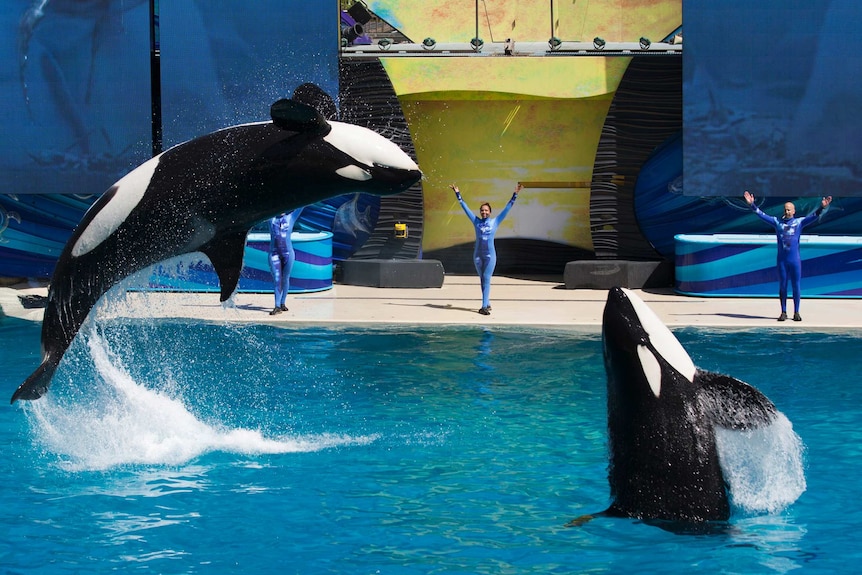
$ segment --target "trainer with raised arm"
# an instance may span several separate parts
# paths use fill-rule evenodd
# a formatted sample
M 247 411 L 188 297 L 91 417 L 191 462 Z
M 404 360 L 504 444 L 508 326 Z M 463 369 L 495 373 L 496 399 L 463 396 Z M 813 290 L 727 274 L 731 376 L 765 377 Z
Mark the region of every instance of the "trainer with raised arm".
M 270 240 L 269 261 L 274 283 L 274 307 L 269 315 L 276 315 L 288 310 L 286 303 L 286 298 L 289 292 L 290 276 L 295 259 L 295 251 L 292 244 L 291 237 L 293 229 L 301 214 L 303 207 L 288 212 L 284 212 L 277 216 L 272 218 L 270 222 Z
M 481 204 L 478 217 L 474 214 L 463 200 L 459 188 L 454 184 L 450 186 L 464 211 L 474 226 L 476 238 L 474 248 L 473 257 L 476 270 L 479 276 L 482 294 L 482 306 L 477 312 L 483 315 L 489 315 L 491 310 L 490 299 L 490 286 L 497 259 L 494 243 L 494 237 L 500 224 L 513 206 L 523 185 L 518 183 L 512 197 L 497 217 L 491 218 L 492 209 L 488 202 Z
M 832 200 L 831 196 L 823 197 L 819 207 L 812 213 L 804 217 L 795 217 L 795 205 L 791 202 L 784 203 L 784 213 L 782 218 L 771 216 L 762 212 L 756 204 L 754 197 L 747 189 L 744 193 L 744 199 L 758 217 L 775 229 L 777 240 L 777 265 L 779 280 L 779 295 L 781 311 L 777 321 L 785 321 L 787 317 L 787 285 L 789 280 L 792 287 L 794 307 L 793 321 L 802 321 L 799 313 L 801 296 L 800 288 L 802 272 L 801 268 L 800 245 L 800 237 L 804 227 L 818 219 L 824 210 L 828 207 Z

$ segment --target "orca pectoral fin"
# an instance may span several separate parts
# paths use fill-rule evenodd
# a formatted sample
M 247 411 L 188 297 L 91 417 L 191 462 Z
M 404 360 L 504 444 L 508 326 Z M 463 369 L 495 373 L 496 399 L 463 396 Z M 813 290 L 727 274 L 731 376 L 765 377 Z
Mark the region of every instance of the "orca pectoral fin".
M 564 527 L 568 528 L 575 527 L 580 527 L 594 519 L 601 517 L 608 517 L 617 515 L 610 509 L 596 513 L 582 515 L 567 522 Z
M 210 260 L 217 274 L 220 284 L 220 301 L 224 302 L 233 294 L 237 287 L 243 262 L 247 232 L 242 232 L 216 237 L 200 249 Z
M 701 383 L 700 394 L 700 399 L 708 415 L 713 423 L 722 427 L 735 430 L 744 430 L 767 425 L 773 421 L 777 412 L 775 405 L 763 394 L 757 389 L 746 383 L 727 375 L 698 370 L 695 381 Z
M 575 527 L 580 527 L 584 525 L 598 516 L 594 514 L 586 514 L 573 519 L 566 523 L 564 527 L 568 528 Z
M 47 357 L 40 365 L 17 389 L 12 396 L 10 404 L 18 400 L 35 400 L 40 398 L 47 391 L 58 363 Z

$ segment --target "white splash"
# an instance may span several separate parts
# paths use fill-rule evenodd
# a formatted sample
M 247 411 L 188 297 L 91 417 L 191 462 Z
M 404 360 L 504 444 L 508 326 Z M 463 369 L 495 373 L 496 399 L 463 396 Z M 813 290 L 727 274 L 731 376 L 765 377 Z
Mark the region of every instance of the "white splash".
M 806 488 L 803 457 L 804 445 L 787 418 L 779 412 L 775 421 L 767 427 L 741 432 L 716 428 L 716 439 L 723 472 L 729 487 L 732 504 L 745 512 L 752 513 L 764 512 L 773 513 L 783 510 L 797 500 Z
M 310 452 L 345 445 L 361 445 L 373 442 L 377 436 L 354 437 L 330 434 L 295 437 L 266 437 L 258 430 L 238 428 L 231 429 L 205 423 L 188 410 L 181 400 L 138 384 L 113 355 L 104 340 L 91 329 L 86 335 L 92 360 L 104 385 L 95 385 L 89 401 L 59 402 L 51 393 L 26 407 L 38 442 L 48 451 L 59 455 L 64 467 L 72 471 L 108 469 L 124 465 L 145 464 L 179 465 L 211 451 L 222 451 L 247 455 Z

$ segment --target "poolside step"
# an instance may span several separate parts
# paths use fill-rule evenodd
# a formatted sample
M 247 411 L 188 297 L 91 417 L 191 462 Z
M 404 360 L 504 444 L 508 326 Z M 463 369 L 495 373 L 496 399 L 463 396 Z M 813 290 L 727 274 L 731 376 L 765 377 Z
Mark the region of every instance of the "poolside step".
M 404 288 L 441 288 L 444 280 L 444 271 L 442 263 L 438 260 L 424 259 L 349 259 L 342 262 L 339 266 L 341 272 L 339 282 L 345 284 L 375 287 Z
M 667 261 L 588 260 L 579 260 L 566 263 L 564 274 L 564 281 L 566 289 L 609 289 L 613 287 L 624 287 L 634 289 L 665 287 L 671 287 L 673 283 L 673 265 Z

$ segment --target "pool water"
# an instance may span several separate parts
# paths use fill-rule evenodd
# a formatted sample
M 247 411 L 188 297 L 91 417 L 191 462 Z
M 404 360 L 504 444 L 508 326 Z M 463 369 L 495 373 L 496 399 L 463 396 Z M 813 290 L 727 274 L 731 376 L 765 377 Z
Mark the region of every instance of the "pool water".
M 855 572 L 862 556 L 857 530 L 862 523 L 857 494 L 862 468 L 862 398 L 858 368 L 862 338 L 846 333 L 809 333 L 784 329 L 736 331 L 685 329 L 674 331 L 699 367 L 731 374 L 754 385 L 774 401 L 804 445 L 804 493 L 769 511 L 737 506 L 728 529 L 708 534 L 681 534 L 627 519 L 597 518 L 580 527 L 564 527 L 571 518 L 603 510 L 608 504 L 605 384 L 599 333 L 559 329 L 391 326 L 376 328 L 276 327 L 167 320 L 112 320 L 80 333 L 44 399 L 7 406 L 0 417 L 0 436 L 6 451 L 0 469 L 6 485 L 0 497 L 0 573 L 150 572 L 155 573 L 615 573 L 619 572 L 802 573 Z M 38 363 L 40 325 L 0 318 L 0 359 L 5 390 L 10 394 Z M 767 497 L 782 501 L 784 486 L 778 480 Z

